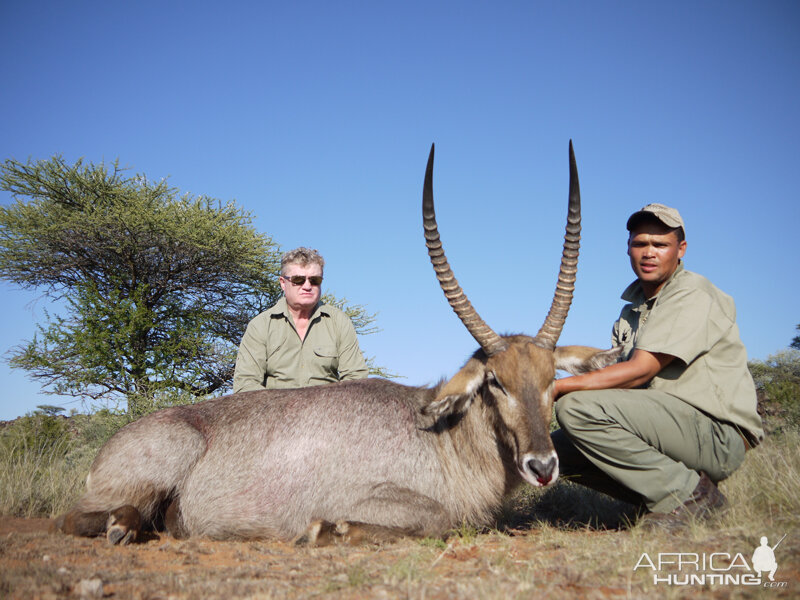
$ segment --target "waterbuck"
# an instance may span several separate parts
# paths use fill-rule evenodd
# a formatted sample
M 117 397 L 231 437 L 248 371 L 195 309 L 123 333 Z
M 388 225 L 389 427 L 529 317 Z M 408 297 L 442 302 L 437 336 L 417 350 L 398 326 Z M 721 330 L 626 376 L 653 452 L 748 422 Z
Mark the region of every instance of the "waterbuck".
M 423 223 L 428 252 L 445 296 L 480 347 L 453 378 L 432 388 L 410 387 L 377 378 L 301 389 L 244 392 L 187 406 L 172 407 L 147 415 L 121 429 L 101 449 L 87 478 L 87 493 L 54 524 L 58 530 L 77 535 L 106 535 L 110 543 L 129 543 L 142 529 L 162 520 L 175 537 L 203 536 L 215 539 L 280 538 L 315 545 L 331 542 L 391 539 L 399 535 L 438 536 L 465 522 L 479 526 L 490 523 L 505 496 L 523 481 L 535 486 L 547 486 L 558 478 L 558 462 L 548 432 L 552 403 L 552 385 L 557 367 L 577 374 L 615 361 L 618 353 L 583 347 L 556 347 L 573 295 L 580 235 L 580 197 L 576 163 L 569 143 L 570 178 L 568 223 L 556 293 L 545 322 L 536 336 L 499 336 L 483 322 L 455 280 L 440 243 L 434 210 L 432 186 L 434 147 L 429 156 L 423 190 Z

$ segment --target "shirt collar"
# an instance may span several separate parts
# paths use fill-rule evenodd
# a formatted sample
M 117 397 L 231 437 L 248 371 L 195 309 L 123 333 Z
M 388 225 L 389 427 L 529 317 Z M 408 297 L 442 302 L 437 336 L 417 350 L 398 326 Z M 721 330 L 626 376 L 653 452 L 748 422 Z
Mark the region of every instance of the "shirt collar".
M 280 317 L 289 318 L 288 306 L 284 295 L 280 297 L 280 298 L 268 311 L 271 317 Z M 330 316 L 328 311 L 326 309 L 326 305 L 320 300 L 315 307 L 311 315 L 310 320 L 312 320 L 321 315 Z

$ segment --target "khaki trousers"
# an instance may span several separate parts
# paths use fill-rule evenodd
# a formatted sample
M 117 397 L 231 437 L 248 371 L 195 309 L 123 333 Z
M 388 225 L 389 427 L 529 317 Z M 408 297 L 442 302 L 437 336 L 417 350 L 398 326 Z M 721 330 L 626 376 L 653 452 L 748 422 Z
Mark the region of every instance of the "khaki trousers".
M 560 463 L 560 473 L 568 478 L 623 500 L 637 504 L 644 503 L 652 512 L 669 512 L 690 497 L 699 480 L 699 471 L 704 471 L 715 482 L 725 479 L 743 462 L 745 450 L 744 444 L 737 430 L 731 425 L 712 418 L 701 411 L 669 394 L 655 390 L 639 389 L 629 390 L 612 389 L 606 390 L 574 392 L 564 396 L 555 403 L 557 421 L 562 428 L 551 435 Z

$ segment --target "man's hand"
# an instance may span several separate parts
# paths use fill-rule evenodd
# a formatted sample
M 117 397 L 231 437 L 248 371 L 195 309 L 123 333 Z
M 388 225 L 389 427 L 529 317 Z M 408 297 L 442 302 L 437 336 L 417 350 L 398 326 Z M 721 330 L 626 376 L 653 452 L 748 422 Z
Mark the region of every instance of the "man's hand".
M 668 354 L 654 353 L 637 349 L 629 360 L 611 365 L 595 371 L 581 375 L 563 378 L 555 381 L 554 388 L 554 400 L 567 393 L 575 391 L 621 388 L 625 389 L 636 388 L 648 382 L 672 361 L 675 357 Z

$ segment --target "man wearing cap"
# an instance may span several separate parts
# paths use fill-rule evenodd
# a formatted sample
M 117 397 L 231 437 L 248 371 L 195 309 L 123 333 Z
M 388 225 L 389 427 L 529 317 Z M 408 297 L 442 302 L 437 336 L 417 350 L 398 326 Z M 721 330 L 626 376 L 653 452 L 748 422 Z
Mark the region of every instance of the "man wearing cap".
M 627 302 L 613 328 L 612 342 L 624 348 L 619 363 L 588 373 L 555 381 L 556 416 L 561 429 L 551 434 L 560 462 L 560 474 L 610 495 L 646 507 L 645 523 L 651 526 L 682 526 L 692 519 L 706 519 L 728 503 L 716 484 L 729 476 L 743 462 L 745 451 L 764 438 L 757 411 L 755 387 L 747 366 L 747 356 L 736 325 L 734 301 L 705 278 L 684 269 L 682 258 L 686 252 L 685 225 L 677 210 L 661 204 L 649 204 L 628 219 L 628 254 L 636 279 L 621 295 Z

